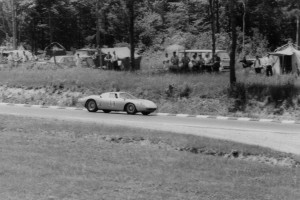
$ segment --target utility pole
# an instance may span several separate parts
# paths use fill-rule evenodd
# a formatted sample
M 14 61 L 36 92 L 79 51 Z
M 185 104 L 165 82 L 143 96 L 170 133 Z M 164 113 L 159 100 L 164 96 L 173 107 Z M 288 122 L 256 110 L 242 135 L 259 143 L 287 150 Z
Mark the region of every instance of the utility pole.
M 100 35 L 100 7 L 99 9 L 100 5 L 100 0 L 97 0 L 96 5 L 96 18 L 97 16 L 96 24 L 97 22 L 96 27 L 96 36 L 97 50 L 99 57 L 100 68 L 101 66 L 102 68 L 102 54 L 101 49 L 100 38 L 101 40 Z
M 12 0 L 12 18 L 13 34 L 13 49 L 16 50 L 17 48 L 17 30 L 16 15 L 16 9 L 15 0 Z

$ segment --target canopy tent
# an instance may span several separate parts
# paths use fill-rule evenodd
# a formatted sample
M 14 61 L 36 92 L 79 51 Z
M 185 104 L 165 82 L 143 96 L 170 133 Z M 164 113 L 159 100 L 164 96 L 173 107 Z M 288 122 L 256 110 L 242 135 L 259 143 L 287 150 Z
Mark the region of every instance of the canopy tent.
M 46 47 L 44 51 L 46 56 L 51 56 L 49 57 L 56 56 L 61 56 L 66 55 L 66 49 L 60 44 L 56 42 L 54 42 L 52 43 Z
M 274 52 L 270 53 L 270 55 L 272 55 L 274 62 L 274 70 L 276 74 L 293 73 L 298 73 L 300 69 L 300 51 L 299 51 L 297 46 L 293 44 L 289 43 L 289 44 L 283 46 L 275 50 Z
M 127 47 L 117 47 L 113 48 L 101 48 L 102 58 L 102 63 L 106 63 L 104 62 L 104 58 L 108 53 L 109 51 L 111 55 L 114 51 L 115 52 L 119 59 L 120 61 L 121 59 L 125 69 L 126 70 L 130 69 L 130 62 L 131 52 L 129 48 Z M 78 49 L 75 54 L 79 54 L 80 57 L 93 56 L 94 53 L 97 52 L 97 49 L 85 48 L 81 49 Z M 141 55 L 135 54 L 135 65 L 136 69 L 140 69 L 141 58 L 143 57 L 139 56 Z

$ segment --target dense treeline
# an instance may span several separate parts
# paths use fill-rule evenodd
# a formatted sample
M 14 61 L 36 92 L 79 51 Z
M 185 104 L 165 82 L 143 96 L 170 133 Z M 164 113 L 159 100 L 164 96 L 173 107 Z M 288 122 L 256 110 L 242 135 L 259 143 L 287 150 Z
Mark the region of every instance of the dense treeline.
M 21 42 L 34 50 L 45 48 L 51 42 L 59 42 L 68 49 L 75 48 L 80 48 L 87 45 L 96 46 L 96 29 L 98 21 L 100 30 L 100 45 L 105 46 L 123 45 L 130 43 L 130 17 L 132 11 L 128 5 L 132 1 L 134 8 L 134 38 L 136 45 L 141 52 L 148 49 L 158 50 L 170 44 L 178 43 L 189 48 L 212 48 L 212 29 L 215 33 L 216 48 L 229 48 L 231 35 L 231 23 L 228 0 L 138 0 L 99 0 L 99 8 L 97 8 L 97 0 L 15 0 L 17 17 L 17 38 L 19 43 Z M 273 49 L 291 40 L 295 42 L 297 37 L 297 19 L 300 15 L 300 0 L 236 0 L 236 18 L 238 38 L 238 53 L 244 50 L 246 54 L 259 54 L 268 49 Z M 12 37 L 12 0 L 0 0 L 0 44 Z

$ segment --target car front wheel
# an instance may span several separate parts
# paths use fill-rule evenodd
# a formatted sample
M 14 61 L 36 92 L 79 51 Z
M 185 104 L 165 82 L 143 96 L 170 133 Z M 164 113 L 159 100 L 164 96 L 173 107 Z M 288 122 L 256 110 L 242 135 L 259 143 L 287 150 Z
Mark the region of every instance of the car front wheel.
M 126 109 L 125 109 L 127 113 L 132 115 L 135 114 L 136 114 L 137 110 L 136 112 L 136 108 L 134 104 L 130 103 L 128 105 L 127 103 Z
M 97 105 L 95 101 L 96 100 L 90 100 L 87 102 L 87 106 L 86 107 L 89 112 L 97 112 L 98 110 Z

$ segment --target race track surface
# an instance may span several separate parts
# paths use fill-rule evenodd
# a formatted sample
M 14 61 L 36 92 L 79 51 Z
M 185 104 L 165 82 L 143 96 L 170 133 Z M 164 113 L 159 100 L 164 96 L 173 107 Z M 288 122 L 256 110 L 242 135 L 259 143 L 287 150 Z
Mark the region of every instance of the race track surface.
M 42 118 L 46 118 L 63 120 L 88 122 L 111 125 L 113 126 L 118 125 L 164 131 L 168 131 L 181 134 L 188 134 L 233 141 L 242 143 L 262 146 L 271 148 L 276 150 L 300 155 L 300 124 L 286 124 L 270 122 L 240 121 L 236 121 L 217 119 L 207 119 L 183 117 L 163 116 L 158 116 L 128 115 L 124 113 L 115 113 L 105 114 L 100 111 L 96 113 L 90 113 L 84 110 L 43 108 L 37 107 L 30 107 L 11 105 L 0 105 L 0 114 L 7 115 L 24 116 Z

